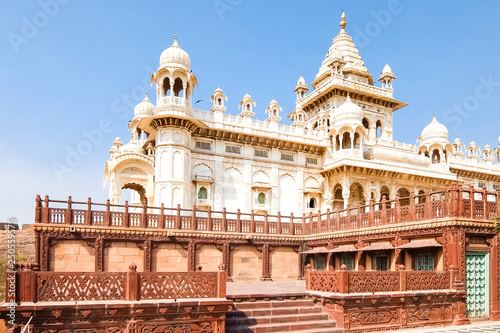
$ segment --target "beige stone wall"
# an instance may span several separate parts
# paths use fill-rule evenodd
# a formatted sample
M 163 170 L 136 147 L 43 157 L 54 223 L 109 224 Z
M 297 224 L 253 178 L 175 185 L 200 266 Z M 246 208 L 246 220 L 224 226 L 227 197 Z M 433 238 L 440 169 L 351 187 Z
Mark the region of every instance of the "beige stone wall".
M 206 244 L 196 251 L 196 257 L 195 259 L 196 265 L 201 265 L 203 271 L 207 272 L 211 272 L 218 271 L 218 267 L 223 261 L 222 255 L 222 251 L 218 250 L 215 245 L 210 244 Z
M 152 250 L 152 271 L 165 272 L 184 272 L 188 271 L 188 264 L 187 251 L 178 244 L 168 243 L 160 243 L 158 248 Z M 205 268 L 203 270 L 207 271 Z
M 233 250 L 231 252 L 231 264 L 230 274 L 234 281 L 243 280 L 259 280 L 262 275 L 262 257 L 260 252 L 253 246 L 238 246 Z
M 134 262 L 137 266 L 137 271 L 142 272 L 144 267 L 144 257 L 143 250 L 137 246 L 135 242 L 112 242 L 110 247 L 106 247 L 104 251 L 104 271 L 111 272 L 124 272 L 129 270 L 129 265 Z
M 22 258 L 32 262 L 35 258 L 35 233 L 33 230 L 32 225 L 23 225 L 23 230 L 15 230 L 16 247 L 16 251 Z M 2 229 L 0 232 L 0 253 L 7 253 L 8 245 L 8 235 L 9 233 L 7 229 Z
M 59 240 L 58 243 L 50 248 L 49 257 L 49 268 L 51 271 L 66 272 L 95 272 L 95 252 L 94 248 L 89 246 L 84 240 Z
M 270 254 L 270 268 L 271 276 L 274 281 L 279 280 L 297 280 L 299 274 L 299 254 L 291 248 L 285 247 L 275 247 Z

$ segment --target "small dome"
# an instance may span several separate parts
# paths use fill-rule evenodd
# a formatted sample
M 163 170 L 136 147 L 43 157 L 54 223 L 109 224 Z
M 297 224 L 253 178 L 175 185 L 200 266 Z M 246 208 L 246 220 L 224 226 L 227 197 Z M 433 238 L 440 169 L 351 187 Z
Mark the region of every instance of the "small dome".
M 167 49 L 161 54 L 160 61 L 160 66 L 168 65 L 169 66 L 179 66 L 187 70 L 190 70 L 191 61 L 188 53 L 179 47 L 177 41 L 177 37 L 175 37 L 174 42 L 171 47 Z
M 387 64 L 386 64 L 383 69 L 383 73 L 382 71 L 383 74 L 388 73 L 392 73 L 392 71 L 391 67 Z
M 250 99 L 251 101 L 251 97 L 248 93 L 248 92 L 244 95 L 243 100 L 245 100 Z
M 134 107 L 134 117 L 141 116 L 151 116 L 153 115 L 155 110 L 155 106 L 150 102 L 148 98 L 148 94 L 146 93 L 145 99 Z
M 298 80 L 297 85 L 304 85 L 306 84 L 305 80 L 301 75 L 300 78 Z
M 352 126 L 355 125 L 362 125 L 363 112 L 361 108 L 356 104 L 352 102 L 348 95 L 345 103 L 344 103 L 334 111 L 332 119 L 336 127 L 340 127 L 348 124 Z
M 432 122 L 423 129 L 421 133 L 421 138 L 422 144 L 434 142 L 444 141 L 448 142 L 448 136 L 449 132 L 446 126 L 438 122 L 435 115 L 434 116 Z

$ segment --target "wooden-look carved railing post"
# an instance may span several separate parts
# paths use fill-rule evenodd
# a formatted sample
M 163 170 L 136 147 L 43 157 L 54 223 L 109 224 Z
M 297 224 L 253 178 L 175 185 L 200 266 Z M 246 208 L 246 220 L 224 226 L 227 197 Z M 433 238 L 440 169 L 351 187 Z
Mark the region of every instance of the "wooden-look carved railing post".
M 369 203 L 369 209 L 368 222 L 368 226 L 373 226 L 374 222 L 374 215 L 375 205 L 374 198 L 370 198 Z
M 269 228 L 268 213 L 269 212 L 265 211 L 264 218 L 264 229 L 263 233 L 265 234 L 269 234 Z
M 362 222 L 362 215 L 361 206 L 361 202 L 358 202 L 357 207 L 357 228 L 361 228 Z
M 160 205 L 160 211 L 157 228 L 161 229 L 165 228 L 165 219 L 164 208 L 164 204 L 163 201 Z
M 308 218 L 309 220 L 309 230 L 310 234 L 313 234 L 314 232 L 313 225 L 314 227 L 313 221 L 313 217 L 312 212 L 309 212 Z
M 149 227 L 147 221 L 147 204 L 145 201 L 142 206 L 142 209 L 141 220 L 140 224 L 142 228 L 146 228 Z
M 224 206 L 222 213 L 222 225 L 221 227 L 223 232 L 227 231 L 227 212 L 225 207 Z
M 181 208 L 180 204 L 177 204 L 176 218 L 175 221 L 175 228 L 176 230 L 180 230 L 181 228 Z
M 85 214 L 85 224 L 87 225 L 91 225 L 93 224 L 92 213 L 91 206 L 92 204 L 91 199 L 92 198 L 88 197 L 87 204 L 87 210 Z
M 404 265 L 399 265 L 398 269 L 399 269 L 400 287 L 400 291 L 407 291 L 407 272 Z
M 253 210 L 251 211 L 250 220 L 250 229 L 251 233 L 255 233 L 256 232 L 255 219 L 255 214 Z
M 463 186 L 459 185 L 457 185 L 458 189 L 457 196 L 458 194 L 458 199 L 457 197 L 458 203 L 458 208 L 457 217 L 464 217 L 465 207 L 463 195 Z
M 289 229 L 290 229 L 289 231 L 290 235 L 294 235 L 295 233 L 295 232 L 294 215 L 292 211 L 290 214 L 290 225 Z
M 426 189 L 425 192 L 425 198 L 424 215 L 424 219 L 428 219 L 432 218 L 432 210 L 431 193 L 430 189 Z
M 415 213 L 415 195 L 416 194 L 412 193 L 410 195 L 410 204 L 408 208 L 408 216 L 406 217 L 406 221 L 415 221 L 416 214 Z
M 110 209 L 110 199 L 107 199 L 106 204 L 105 212 L 103 222 L 105 226 L 110 226 L 112 225 L 112 221 Z
M 211 207 L 209 205 L 207 212 L 207 231 L 212 231 L 213 228 L 212 213 Z
M 47 195 L 45 195 L 44 201 L 44 205 L 42 209 L 42 223 L 49 223 L 51 222 L 49 218 L 49 196 Z
M 306 290 L 311 290 L 311 272 L 312 274 L 311 265 L 309 264 L 307 264 L 305 268 L 305 276 Z
M 279 211 L 277 214 L 277 220 L 278 218 L 277 224 L 277 228 L 276 233 L 278 234 L 282 234 L 282 229 L 281 218 L 281 214 Z
M 386 197 L 384 194 L 381 201 L 381 205 L 382 203 L 380 218 L 381 216 L 381 224 L 387 224 L 387 220 L 386 201 Z
M 395 204 L 394 221 L 394 223 L 399 223 L 401 219 L 400 217 L 401 215 L 401 211 L 400 194 L 398 193 L 396 193 Z
M 41 223 L 42 221 L 42 202 L 41 198 L 39 194 L 36 195 L 35 203 L 36 201 L 35 208 L 35 223 Z
M 496 191 L 496 195 L 497 211 L 496 216 L 499 217 L 500 217 L 500 188 L 497 188 Z
M 330 208 L 327 208 L 326 215 L 326 221 L 327 225 L 326 226 L 326 231 L 329 232 L 331 231 L 331 227 L 330 222 L 331 224 Z
M 336 231 L 340 230 L 340 214 L 338 208 L 335 208 L 334 213 L 335 225 L 335 229 Z
M 469 192 L 470 210 L 470 218 L 474 218 L 475 216 L 476 207 L 475 202 L 475 190 L 474 185 L 470 184 L 472 185 L 469 185 L 470 194 Z
M 486 219 L 489 217 L 488 202 L 488 191 L 486 186 L 485 186 L 482 188 L 483 192 L 482 196 L 483 204 L 483 218 Z
M 351 229 L 351 223 L 350 219 L 351 211 L 349 203 L 346 208 L 346 230 Z
M 37 289 L 36 286 L 36 273 L 32 269 L 32 264 L 28 262 L 26 270 L 20 272 L 19 281 L 19 291 L 22 296 L 20 301 L 33 303 L 37 301 L 36 298 Z
M 191 219 L 191 230 L 197 230 L 197 219 L 196 215 L 197 209 L 196 204 L 193 204 L 192 214 Z
M 127 272 L 126 295 L 126 300 L 133 301 L 138 301 L 140 297 L 139 289 L 140 287 L 139 275 L 137 271 L 137 265 L 133 263 L 132 262 L 129 266 L 129 271 Z
M 321 229 L 322 223 L 322 218 L 320 210 L 318 208 L 317 215 L 317 233 L 321 233 L 322 231 L 322 227 Z
M 122 225 L 126 227 L 129 227 L 130 225 L 129 216 L 128 207 L 129 209 L 128 200 L 125 200 L 124 207 L 123 218 Z
M 65 224 L 72 224 L 72 201 L 71 196 L 68 196 L 67 204 L 67 208 L 65 214 Z
M 8 267 L 6 274 L 5 298 L 6 305 L 7 304 L 15 303 L 19 304 L 20 300 L 19 275 L 17 271 L 11 267 Z
M 217 280 L 218 284 L 217 289 L 217 298 L 226 298 L 226 292 L 227 278 L 227 274 L 225 270 L 225 266 L 223 264 L 219 266 L 219 270 L 217 273 Z
M 344 264 L 342 264 L 340 268 L 339 277 L 339 293 L 343 293 L 345 294 L 349 293 L 349 273 L 347 270 L 347 266 Z
M 306 217 L 305 213 L 303 213 L 302 220 L 302 235 L 305 235 L 306 233 Z
M 241 212 L 239 208 L 237 210 L 236 228 L 236 232 L 241 233 L 242 228 L 241 223 Z
M 458 202 L 457 191 L 457 187 L 455 183 L 452 184 L 452 185 L 448 187 L 448 189 L 450 201 L 448 216 L 453 217 L 454 217 L 458 216 L 457 211 L 458 213 Z

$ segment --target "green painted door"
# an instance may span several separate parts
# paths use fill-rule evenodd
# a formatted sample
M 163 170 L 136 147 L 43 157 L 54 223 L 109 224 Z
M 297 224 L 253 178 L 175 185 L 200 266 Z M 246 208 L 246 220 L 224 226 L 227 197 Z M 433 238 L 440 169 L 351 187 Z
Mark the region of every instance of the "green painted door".
M 466 252 L 466 259 L 465 267 L 466 271 L 466 315 L 470 318 L 488 318 L 489 314 L 489 255 L 485 252 Z

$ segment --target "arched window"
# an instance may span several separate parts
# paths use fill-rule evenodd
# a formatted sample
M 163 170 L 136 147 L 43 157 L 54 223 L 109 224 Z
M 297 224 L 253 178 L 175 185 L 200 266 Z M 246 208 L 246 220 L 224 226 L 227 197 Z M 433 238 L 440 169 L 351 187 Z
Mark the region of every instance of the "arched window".
M 163 96 L 168 96 L 168 92 L 170 89 L 170 80 L 167 76 L 163 81 Z
M 221 106 L 222 105 L 222 101 L 219 97 L 218 102 L 217 106 L 218 105 Z
M 363 126 L 367 129 L 369 129 L 369 122 L 367 118 L 363 118 L 362 123 Z
M 360 147 L 360 137 L 359 133 L 356 132 L 354 136 L 354 147 L 355 149 L 359 149 Z
M 343 134 L 342 149 L 350 149 L 351 147 L 351 140 L 350 133 L 348 132 L 346 132 Z
M 180 78 L 176 78 L 174 82 L 174 95 L 178 97 L 180 96 L 180 92 L 183 91 L 183 84 L 181 79 Z
M 198 199 L 205 200 L 208 198 L 208 193 L 206 188 L 205 187 L 201 187 L 199 190 L 198 195 Z
M 247 104 L 246 107 L 247 111 L 248 111 L 252 110 L 250 108 L 250 104 Z
M 382 133 L 382 124 L 380 120 L 379 119 L 376 123 L 376 137 L 379 138 L 381 137 Z
M 336 150 L 339 150 L 341 148 L 340 145 L 340 138 L 338 134 L 336 137 Z
M 410 204 L 410 192 L 405 188 L 400 188 L 397 193 L 399 194 L 400 198 L 400 206 L 406 206 Z
M 432 164 L 439 164 L 441 161 L 440 153 L 438 149 L 434 149 L 432 153 L 432 156 L 431 160 Z
M 265 204 L 266 202 L 266 198 L 265 194 L 261 192 L 260 194 L 259 192 L 258 198 L 257 200 L 258 204 Z
M 316 208 L 317 204 L 316 206 L 316 202 L 315 198 L 310 198 L 307 204 L 307 208 Z

